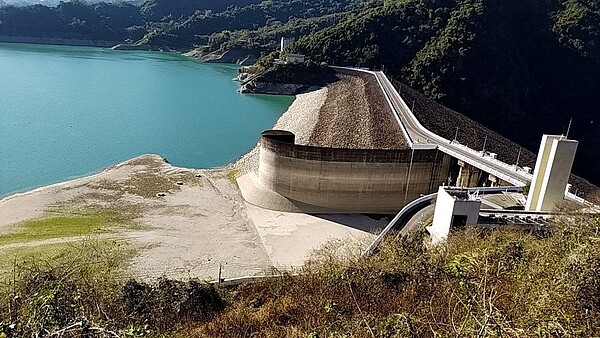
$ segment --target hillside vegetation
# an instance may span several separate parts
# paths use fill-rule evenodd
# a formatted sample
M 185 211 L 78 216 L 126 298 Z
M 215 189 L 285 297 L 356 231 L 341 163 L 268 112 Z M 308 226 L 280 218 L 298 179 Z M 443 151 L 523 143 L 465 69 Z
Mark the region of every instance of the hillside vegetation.
M 89 5 L 82 2 L 63 2 L 55 7 L 50 7 L 39 5 L 24 7 L 9 6 L 0 8 L 0 36 L 9 36 L 43 38 L 80 39 L 109 41 L 120 42 L 126 39 L 133 39 L 140 38 L 144 34 L 141 27 L 134 27 L 142 24 L 142 17 L 137 6 L 126 4 L 111 4 L 101 3 L 93 5 Z
M 88 4 L 81 1 L 64 2 L 55 7 L 36 6 L 0 8 L 0 36 L 59 38 L 134 43 L 154 49 L 197 50 L 193 55 L 203 56 L 215 51 L 217 55 L 236 48 L 239 55 L 267 55 L 277 47 L 282 36 L 298 38 L 292 50 L 307 54 L 314 62 L 385 69 L 387 74 L 435 100 L 467 116 L 532 151 L 537 151 L 542 133 L 562 134 L 573 117 L 571 137 L 580 141 L 574 173 L 600 184 L 600 154 L 596 151 L 600 146 L 598 113 L 600 85 L 600 2 L 593 0 L 537 0 L 515 1 L 491 0 L 237 0 L 143 0 L 138 7 L 126 3 Z
M 338 24 L 314 33 L 298 41 L 294 49 L 307 54 L 313 59 L 339 65 L 353 65 L 384 69 L 387 73 L 432 98 L 468 116 L 532 150 L 537 150 L 542 133 L 564 133 L 571 117 L 574 124 L 570 136 L 581 141 L 574 171 L 598 184 L 600 180 L 598 168 L 600 160 L 597 150 L 600 146 L 598 115 L 600 83 L 600 3 L 593 0 L 553 0 L 531 1 L 471 0 L 403 0 L 388 1 L 383 5 L 352 14 Z
M 600 242 L 597 237 L 600 226 L 599 217 L 563 209 L 568 215 L 553 218 L 550 226 L 528 231 L 510 227 L 494 230 L 470 229 L 452 232 L 446 245 L 427 247 L 423 229 L 410 236 L 389 240 L 371 259 L 360 258 L 360 251 L 348 247 L 348 243 L 334 242 L 316 252 L 297 276 L 275 273 L 274 277 L 235 287 L 211 285 L 196 281 L 183 282 L 163 279 L 150 283 L 127 279 L 120 269 L 127 259 L 127 253 L 114 246 L 101 246 L 91 243 L 74 246 L 49 258 L 31 257 L 24 261 L 16 261 L 6 284 L 0 285 L 0 336 L 7 338 L 45 336 L 68 337 L 310 337 L 500 337 L 590 337 L 600 335 Z
M 0 36 L 8 36 L 42 38 L 83 39 L 145 44 L 158 48 L 168 48 L 186 51 L 198 46 L 221 47 L 213 45 L 215 41 L 228 42 L 228 32 L 243 31 L 232 35 L 240 38 L 233 41 L 243 40 L 249 42 L 245 37 L 249 34 L 255 36 L 260 35 L 262 39 L 254 39 L 253 44 L 261 40 L 259 52 L 273 47 L 272 43 L 285 34 L 297 37 L 331 25 L 339 21 L 332 15 L 342 13 L 358 6 L 362 2 L 355 0 L 274 0 L 270 1 L 250 0 L 231 0 L 227 1 L 205 0 L 145 0 L 138 6 L 126 3 L 89 3 L 78 0 L 66 1 L 52 7 L 38 4 L 20 7 L 12 6 L 0 7 Z M 212 34 L 223 32 L 220 37 L 208 37 Z

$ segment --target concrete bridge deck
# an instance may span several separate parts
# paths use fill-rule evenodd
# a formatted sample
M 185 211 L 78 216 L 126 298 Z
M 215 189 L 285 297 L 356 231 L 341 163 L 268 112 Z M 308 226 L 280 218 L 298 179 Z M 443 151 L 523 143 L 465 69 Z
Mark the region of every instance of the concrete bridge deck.
M 405 136 L 413 149 L 421 149 L 425 147 L 437 148 L 441 151 L 453 157 L 471 165 L 497 177 L 513 185 L 518 185 L 523 186 L 532 180 L 532 175 L 524 171 L 520 170 L 516 166 L 508 164 L 487 156 L 480 152 L 439 136 L 423 127 L 419 122 L 410 109 L 385 75 L 383 72 L 373 72 L 377 79 L 390 105 L 405 133 Z
M 444 138 L 434 133 L 423 127 L 406 103 L 383 72 L 360 69 L 355 70 L 369 73 L 375 75 L 382 90 L 403 131 L 404 135 L 412 149 L 419 149 L 436 148 L 445 153 L 474 167 L 493 175 L 502 180 L 516 186 L 524 186 L 532 182 L 533 175 L 523 170 L 515 165 L 508 164 L 491 157 L 486 156 L 484 152 L 474 150 L 466 146 Z M 597 206 L 574 194 L 566 191 L 564 196 L 568 200 L 573 201 L 590 207 L 597 208 Z

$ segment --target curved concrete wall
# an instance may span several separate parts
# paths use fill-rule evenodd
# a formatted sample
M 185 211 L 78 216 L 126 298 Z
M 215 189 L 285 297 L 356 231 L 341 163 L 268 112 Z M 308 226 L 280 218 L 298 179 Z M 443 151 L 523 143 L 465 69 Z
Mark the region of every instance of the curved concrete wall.
M 260 156 L 258 179 L 259 184 L 285 197 L 302 210 L 309 209 L 325 212 L 374 213 L 384 213 L 397 212 L 407 203 L 424 194 L 437 191 L 438 186 L 447 180 L 450 160 L 448 156 L 436 150 L 414 150 L 409 149 L 393 150 L 349 149 L 314 147 L 294 144 L 294 134 L 284 131 L 266 131 L 261 135 Z M 261 205 L 255 201 L 248 201 L 263 207 L 272 208 L 268 205 Z M 412 156 L 412 167 L 408 176 Z

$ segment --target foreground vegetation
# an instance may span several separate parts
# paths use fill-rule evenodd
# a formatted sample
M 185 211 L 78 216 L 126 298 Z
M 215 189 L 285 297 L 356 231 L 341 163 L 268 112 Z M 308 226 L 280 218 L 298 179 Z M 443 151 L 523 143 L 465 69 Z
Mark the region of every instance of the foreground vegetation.
M 123 268 L 130 253 L 121 246 L 99 246 L 94 242 L 71 247 L 70 251 L 41 259 L 17 261 L 10 280 L 0 290 L 0 337 L 42 336 L 67 337 L 148 337 L 171 336 L 214 337 L 329 337 L 526 336 L 594 336 L 600 334 L 600 217 L 578 213 L 554 218 L 549 227 L 526 231 L 514 228 L 495 230 L 470 229 L 454 232 L 444 247 L 427 247 L 424 232 L 388 241 L 374 257 L 361 259 L 358 252 L 340 250 L 342 243 L 333 243 L 317 252 L 298 276 L 283 275 L 235 287 L 221 287 L 192 280 L 185 282 L 163 279 L 151 284 L 128 279 Z
M 11 277 L 0 286 L 0 337 L 143 337 L 160 332 L 176 333 L 178 328 L 171 325 L 180 322 L 200 322 L 209 315 L 222 308 L 222 300 L 213 287 L 197 282 L 182 282 L 162 280 L 155 286 L 132 280 L 125 281 L 125 275 L 122 268 L 132 253 L 128 248 L 115 242 L 105 243 L 91 240 L 78 243 L 53 254 L 40 257 L 27 256 L 15 261 Z

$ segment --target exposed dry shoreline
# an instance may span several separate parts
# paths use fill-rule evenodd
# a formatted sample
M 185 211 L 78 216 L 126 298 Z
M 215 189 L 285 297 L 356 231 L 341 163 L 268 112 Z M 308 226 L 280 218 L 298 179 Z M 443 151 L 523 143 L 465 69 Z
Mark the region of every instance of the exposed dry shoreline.
M 141 226 L 139 230 L 113 229 L 110 235 L 136 248 L 136 253 L 130 263 L 129 273 L 140 278 L 157 278 L 164 275 L 173 278 L 187 278 L 216 279 L 221 265 L 225 278 L 261 274 L 272 268 L 289 268 L 301 266 L 309 253 L 332 239 L 358 241 L 373 237 L 370 233 L 386 225 L 386 219 L 376 220 L 360 215 L 335 215 L 326 217 L 270 211 L 246 204 L 239 193 L 234 177 L 241 173 L 257 169 L 258 153 L 256 148 L 237 161 L 223 168 L 207 169 L 188 169 L 173 166 L 157 155 L 145 155 L 112 166 L 97 174 L 36 189 L 0 200 L 0 234 L 18 230 L 19 222 L 72 212 L 79 213 L 89 210 L 108 210 L 126 214 Z M 328 87 L 299 96 L 277 122 L 274 128 L 290 130 L 296 134 L 298 143 L 307 143 L 319 120 L 321 109 L 327 99 Z M 72 241 L 71 237 L 52 241 L 66 243 Z M 23 247 L 47 243 L 22 243 Z M 0 253 L 9 250 L 0 245 Z

